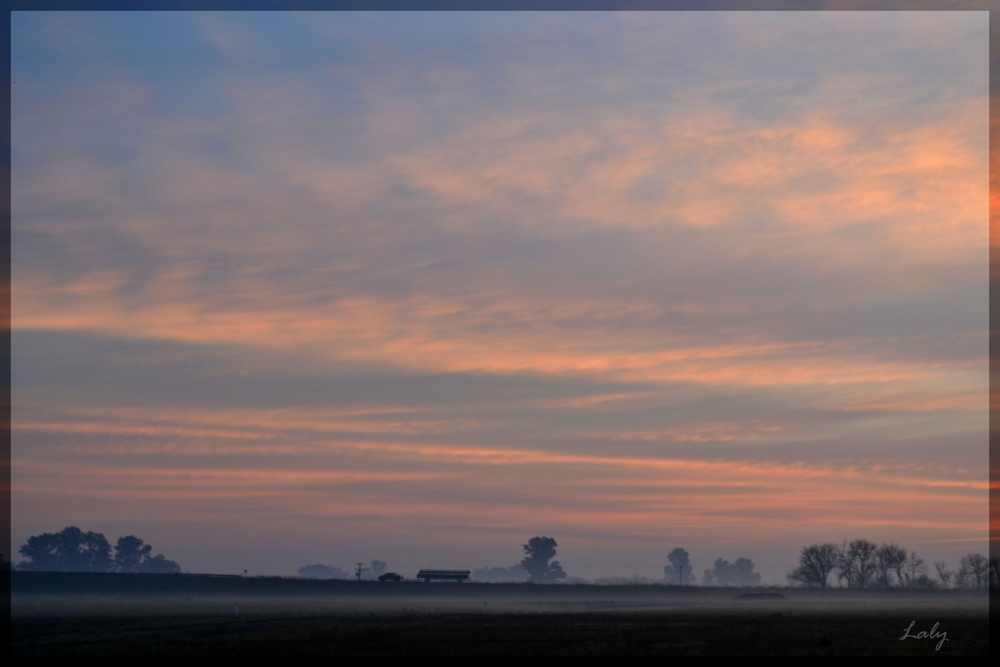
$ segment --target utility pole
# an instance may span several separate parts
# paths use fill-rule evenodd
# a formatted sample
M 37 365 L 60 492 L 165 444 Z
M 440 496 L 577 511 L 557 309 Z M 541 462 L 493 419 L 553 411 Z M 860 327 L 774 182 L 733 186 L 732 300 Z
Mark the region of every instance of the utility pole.
M 356 563 L 357 567 L 357 573 L 356 571 L 357 580 L 361 582 L 361 576 L 363 569 L 363 563 L 359 562 Z

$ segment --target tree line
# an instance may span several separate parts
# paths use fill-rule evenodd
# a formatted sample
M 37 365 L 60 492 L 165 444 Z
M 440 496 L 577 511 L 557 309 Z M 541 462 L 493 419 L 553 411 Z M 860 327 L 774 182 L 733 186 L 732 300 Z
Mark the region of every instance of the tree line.
M 761 575 L 755 571 L 755 565 L 751 559 L 743 557 L 738 558 L 732 563 L 725 559 L 718 557 L 711 568 L 703 571 L 702 584 L 708 586 L 748 586 L 759 585 L 761 581 Z M 676 548 L 667 555 L 668 564 L 664 568 L 664 576 L 668 585 L 696 585 L 697 579 L 688 552 L 682 548 Z
M 972 551 L 961 558 L 957 569 L 949 569 L 944 561 L 933 562 L 933 578 L 928 564 L 914 552 L 893 543 L 874 544 L 864 538 L 848 542 L 813 544 L 802 548 L 797 566 L 786 575 L 790 585 L 823 588 L 833 585 L 850 588 L 918 588 L 929 589 L 952 588 L 984 589 L 998 586 L 998 562 L 996 557 L 987 558 Z M 18 552 L 26 559 L 16 566 L 21 571 L 155 573 L 181 573 L 180 565 L 160 554 L 152 555 L 152 546 L 133 535 L 119 537 L 113 548 L 104 535 L 70 526 L 57 533 L 46 533 L 30 537 Z M 524 559 L 509 568 L 484 568 L 474 571 L 474 579 L 481 581 L 527 581 L 535 583 L 557 583 L 568 578 L 559 562 L 555 559 L 557 543 L 553 537 L 535 536 L 523 545 Z M 751 586 L 760 584 L 761 577 L 751 559 L 742 557 L 732 563 L 720 557 L 711 568 L 703 571 L 702 584 L 708 586 Z M 668 564 L 664 568 L 665 583 L 669 585 L 694 585 L 698 581 L 688 553 L 684 548 L 676 548 L 667 555 Z M 313 565 L 299 568 L 299 576 L 307 578 L 349 578 L 355 575 L 336 567 Z M 387 570 L 385 561 L 374 560 L 360 573 L 363 578 L 375 578 Z
M 559 561 L 555 560 L 557 542 L 554 538 L 546 536 L 535 536 L 523 545 L 524 558 L 520 562 L 508 567 L 486 567 L 472 571 L 473 579 L 481 582 L 504 583 L 528 582 L 533 583 L 558 583 L 568 578 Z
M 30 537 L 18 551 L 26 560 L 17 565 L 18 571 L 109 572 L 166 574 L 181 573 L 181 568 L 176 562 L 166 559 L 162 554 L 152 555 L 152 547 L 136 536 L 130 535 L 119 538 L 113 548 L 102 533 L 86 532 L 75 526 L 70 526 L 57 533 L 46 533 Z
M 559 561 L 554 559 L 558 545 L 554 537 L 536 536 L 523 545 L 524 557 L 520 562 L 508 567 L 486 567 L 474 570 L 471 575 L 474 581 L 496 583 L 510 583 L 523 582 L 551 584 L 566 581 L 570 583 L 586 583 L 580 578 L 568 578 Z M 750 558 L 738 558 L 732 563 L 720 557 L 714 563 L 712 568 L 704 570 L 702 581 L 706 586 L 752 586 L 761 584 L 761 575 L 755 571 L 755 565 Z M 664 567 L 665 583 L 669 585 L 691 585 L 697 582 L 688 552 L 682 548 L 676 548 L 667 557 L 670 564 Z M 298 572 L 300 577 L 322 579 L 352 579 L 352 574 L 338 567 L 318 564 L 301 567 Z M 377 574 L 385 571 L 386 565 L 383 561 L 372 561 L 372 567 L 361 569 L 358 578 L 375 578 L 366 573 Z M 598 579 L 594 583 L 657 583 L 633 578 L 632 580 Z
M 535 536 L 523 545 L 524 557 L 520 562 L 507 568 L 482 568 L 473 572 L 473 579 L 485 582 L 510 582 L 555 583 L 566 578 L 566 574 L 558 561 L 553 561 L 558 544 L 554 538 L 543 536 Z M 360 579 L 375 579 L 386 571 L 387 565 L 384 561 L 373 560 L 368 567 L 361 567 L 353 574 L 338 567 L 321 564 L 310 565 L 299 568 L 298 573 L 300 577 L 316 579 L 347 579 L 356 577 Z
M 829 587 L 831 578 L 835 579 L 838 586 L 853 588 L 972 588 L 984 589 L 991 585 L 996 586 L 997 576 L 997 557 L 989 559 L 975 552 L 962 556 L 958 569 L 950 570 L 944 561 L 933 562 L 936 580 L 931 577 L 928 564 L 914 552 L 893 543 L 876 544 L 865 539 L 858 539 L 850 542 L 814 544 L 802 548 L 798 566 L 786 575 L 792 585 L 823 588 Z

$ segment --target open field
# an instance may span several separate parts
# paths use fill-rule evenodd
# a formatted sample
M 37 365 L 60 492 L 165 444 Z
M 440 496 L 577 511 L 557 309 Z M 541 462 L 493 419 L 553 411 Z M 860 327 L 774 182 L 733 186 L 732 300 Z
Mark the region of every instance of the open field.
M 224 654 L 705 654 L 736 655 L 821 654 L 858 655 L 987 654 L 989 649 L 989 599 L 984 591 L 873 591 L 632 586 L 538 586 L 527 584 L 426 584 L 418 582 L 390 583 L 263 578 L 13 573 L 11 603 L 12 653 L 120 654 L 125 653 Z M 931 630 L 935 622 L 948 639 L 936 650 L 941 637 L 899 640 L 913 621 L 909 635 Z
M 941 639 L 899 640 L 912 619 L 901 615 L 877 617 L 763 614 L 725 615 L 705 614 L 687 618 L 671 614 L 511 614 L 486 617 L 467 614 L 273 617 L 232 618 L 190 617 L 32 617 L 12 620 L 12 654 L 119 654 L 394 655 L 441 654 L 454 655 L 617 654 L 654 655 L 987 655 L 989 651 L 989 623 L 987 617 L 933 617 L 949 639 L 938 652 L 934 647 Z M 913 627 L 931 630 L 929 618 Z

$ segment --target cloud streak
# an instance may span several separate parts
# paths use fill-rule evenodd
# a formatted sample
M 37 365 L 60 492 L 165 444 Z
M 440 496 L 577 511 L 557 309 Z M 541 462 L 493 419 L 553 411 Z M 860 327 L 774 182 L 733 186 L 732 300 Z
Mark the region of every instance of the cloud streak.
M 412 552 L 433 561 L 433 536 L 473 544 L 480 536 L 558 530 L 592 557 L 617 539 L 642 551 L 659 539 L 713 545 L 723 534 L 748 548 L 767 538 L 793 552 L 817 525 L 837 533 L 862 524 L 898 540 L 966 540 L 982 524 L 987 392 L 987 35 L 985 19 L 971 14 L 729 13 L 677 14 L 315 15 L 17 15 L 13 23 L 12 289 L 15 540 L 60 520 L 124 525 L 133 502 L 190 552 L 191 567 L 225 569 L 196 544 L 210 522 L 224 523 L 232 544 L 249 544 L 248 517 L 262 515 L 275 535 L 321 548 L 310 532 L 331 520 L 352 545 L 389 546 L 378 533 L 389 525 Z M 201 528 L 182 539 L 179 525 Z

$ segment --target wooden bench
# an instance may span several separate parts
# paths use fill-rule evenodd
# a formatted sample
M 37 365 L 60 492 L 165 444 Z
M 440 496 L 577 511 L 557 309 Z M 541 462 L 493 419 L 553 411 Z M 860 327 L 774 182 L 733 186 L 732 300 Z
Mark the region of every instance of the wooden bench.
M 428 582 L 435 580 L 461 582 L 470 579 L 470 570 L 436 570 L 430 569 L 426 570 L 422 569 L 417 573 L 416 578 Z

